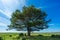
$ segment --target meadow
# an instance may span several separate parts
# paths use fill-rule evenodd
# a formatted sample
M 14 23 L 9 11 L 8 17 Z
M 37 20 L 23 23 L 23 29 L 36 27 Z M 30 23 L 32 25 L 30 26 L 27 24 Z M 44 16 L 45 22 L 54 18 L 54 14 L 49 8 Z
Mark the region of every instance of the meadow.
M 60 33 L 58 32 L 59 33 L 56 32 L 54 33 L 31 33 L 31 37 L 27 36 L 27 34 L 25 33 L 22 35 L 18 35 L 22 33 L 0 33 L 0 40 L 60 40 Z M 26 35 L 25 36 L 25 34 L 26 34 Z M 55 35 L 56 35 L 56 36 L 55 37 Z

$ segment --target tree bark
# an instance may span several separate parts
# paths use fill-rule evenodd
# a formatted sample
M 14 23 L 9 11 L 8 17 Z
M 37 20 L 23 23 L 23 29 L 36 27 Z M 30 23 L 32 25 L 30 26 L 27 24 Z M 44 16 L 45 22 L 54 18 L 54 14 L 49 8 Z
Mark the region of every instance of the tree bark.
M 31 30 L 30 27 L 27 27 L 27 32 L 28 36 L 32 36 L 29 34 L 31 34 Z

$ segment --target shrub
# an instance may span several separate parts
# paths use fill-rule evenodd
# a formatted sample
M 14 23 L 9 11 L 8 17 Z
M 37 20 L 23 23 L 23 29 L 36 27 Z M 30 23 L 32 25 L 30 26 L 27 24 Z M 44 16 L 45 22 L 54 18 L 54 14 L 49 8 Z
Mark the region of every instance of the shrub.
M 19 36 L 23 36 L 23 33 L 20 33 Z
M 37 35 L 40 36 L 44 36 L 42 35 Z
M 26 37 L 26 32 L 25 35 Z
M 2 36 L 1 38 L 0 36 L 0 40 L 3 40 Z
M 60 38 L 60 35 L 54 35 L 50 36 L 53 37 Z
M 60 35 L 54 35 L 58 38 L 60 38 Z
M 12 35 L 9 35 L 9 37 L 12 37 Z
M 20 36 L 18 36 L 17 39 L 20 39 Z
M 54 37 L 56 35 L 51 35 L 51 37 Z

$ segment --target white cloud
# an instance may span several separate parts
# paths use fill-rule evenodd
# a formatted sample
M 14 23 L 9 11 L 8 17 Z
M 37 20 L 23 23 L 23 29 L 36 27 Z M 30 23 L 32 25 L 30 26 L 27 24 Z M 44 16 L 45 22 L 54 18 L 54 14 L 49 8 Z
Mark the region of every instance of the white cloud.
M 10 8 L 8 9 L 13 8 L 11 9 L 15 8 L 20 4 L 18 0 L 2 0 L 2 4 L 4 5 L 4 8 Z
M 11 18 L 11 14 L 12 12 L 8 10 L 4 11 L 0 9 L 0 12 L 7 16 L 9 18 Z
M 5 18 L 1 17 L 0 18 L 0 24 L 1 22 L 6 24 L 10 24 L 10 21 Z
M 16 9 L 20 9 L 20 11 L 25 4 L 26 6 L 26 0 L 0 0 L 0 4 L 1 8 L 0 6 L 0 12 L 5 15 L 9 18 L 11 18 L 11 17 L 12 11 L 13 13 Z M 8 27 L 6 26 L 10 24 L 10 21 L 7 19 L 2 17 L 0 17 L 0 29 L 3 31 L 4 30 Z M 2 26 L 4 27 L 1 27 Z M 2 28 L 3 29 L 1 29 L 1 28 Z
M 8 28 L 6 23 L 0 22 L 0 31 L 4 31 Z
M 26 0 L 0 0 L 0 4 L 1 2 L 0 6 L 1 5 L 3 9 L 1 10 L 0 8 L 0 12 L 1 12 L 9 18 L 11 17 L 12 12 L 16 10 L 17 9 L 21 9 L 25 4 L 26 6 Z
M 7 26 L 7 24 L 0 22 L 0 26 Z

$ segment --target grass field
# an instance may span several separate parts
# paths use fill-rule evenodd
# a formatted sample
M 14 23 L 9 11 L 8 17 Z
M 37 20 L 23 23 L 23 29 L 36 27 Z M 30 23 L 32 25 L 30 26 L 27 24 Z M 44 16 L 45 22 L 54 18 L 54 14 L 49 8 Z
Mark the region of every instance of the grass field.
M 0 33 L 0 37 L 2 37 L 3 40 L 18 40 L 22 40 L 23 37 L 27 38 L 25 39 L 28 40 L 60 40 L 60 37 L 51 37 L 51 35 L 60 35 L 60 33 L 31 33 L 31 37 L 25 36 L 21 36 L 19 38 L 19 39 L 16 38 L 20 35 L 18 35 L 20 33 Z M 1 40 L 2 39 L 0 39 L 0 40 Z

